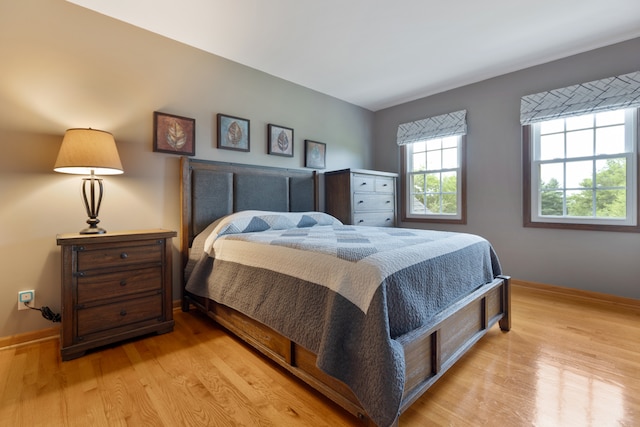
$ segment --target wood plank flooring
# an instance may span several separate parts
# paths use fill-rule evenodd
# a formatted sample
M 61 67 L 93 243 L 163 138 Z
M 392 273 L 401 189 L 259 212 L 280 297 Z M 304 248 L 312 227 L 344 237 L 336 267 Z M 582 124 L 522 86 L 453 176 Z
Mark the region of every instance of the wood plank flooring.
M 176 327 L 173 333 L 133 340 L 94 352 L 73 361 L 61 363 L 58 339 L 53 339 L 0 350 L 0 426 L 358 426 L 356 419 L 296 380 L 198 313 L 183 313 L 175 311 Z M 504 333 L 495 327 L 433 387 L 400 417 L 400 426 L 640 426 L 640 308 L 541 291 L 515 285 L 513 289 L 512 332 Z

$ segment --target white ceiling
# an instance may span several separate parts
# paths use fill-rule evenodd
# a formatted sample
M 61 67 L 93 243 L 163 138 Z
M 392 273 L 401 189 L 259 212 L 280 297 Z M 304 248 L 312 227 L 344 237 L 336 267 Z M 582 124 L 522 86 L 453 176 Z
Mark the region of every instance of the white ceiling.
M 66 0 L 109 16 L 273 75 L 374 111 L 517 70 L 640 36 L 640 0 L 390 0 Z

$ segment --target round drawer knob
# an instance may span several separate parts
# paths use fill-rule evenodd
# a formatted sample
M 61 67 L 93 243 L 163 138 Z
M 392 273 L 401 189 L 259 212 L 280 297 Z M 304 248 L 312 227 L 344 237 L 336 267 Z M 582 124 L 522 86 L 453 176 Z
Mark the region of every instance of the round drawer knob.
M 121 287 L 122 286 L 126 286 L 127 285 L 127 281 L 124 279 L 123 278 L 120 282 Z
M 122 310 L 120 313 L 121 316 L 126 316 L 127 313 L 126 310 Z
M 124 252 L 120 254 L 120 258 L 122 259 L 126 259 L 128 258 L 128 254 L 125 252 Z

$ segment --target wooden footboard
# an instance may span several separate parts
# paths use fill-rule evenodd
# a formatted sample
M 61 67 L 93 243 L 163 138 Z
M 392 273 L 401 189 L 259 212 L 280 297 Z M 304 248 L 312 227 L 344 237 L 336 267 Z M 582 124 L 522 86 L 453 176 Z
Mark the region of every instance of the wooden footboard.
M 510 330 L 510 277 L 500 275 L 492 282 L 483 286 L 437 315 L 430 324 L 397 338 L 405 351 L 406 377 L 405 388 L 400 410 L 401 414 L 434 383 L 498 321 L 503 332 Z M 285 369 L 347 410 L 368 425 L 374 425 L 359 404 L 357 399 L 348 387 L 341 382 L 325 374 L 316 367 L 316 355 L 293 342 L 266 326 L 230 308 L 206 299 L 192 295 L 185 291 L 183 309 L 188 309 L 191 303 L 217 322 Z

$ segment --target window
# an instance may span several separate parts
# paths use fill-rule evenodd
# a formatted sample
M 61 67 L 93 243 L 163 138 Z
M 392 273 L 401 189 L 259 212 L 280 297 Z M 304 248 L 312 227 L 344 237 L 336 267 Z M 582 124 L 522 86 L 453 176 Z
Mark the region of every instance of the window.
M 525 157 L 530 159 L 525 164 L 525 206 L 530 205 L 525 211 L 525 226 L 551 226 L 569 228 L 609 229 L 619 231 L 637 226 L 638 201 L 637 196 L 637 109 L 619 109 L 611 111 L 592 113 L 537 122 L 525 127 L 523 133 Z
M 404 146 L 403 177 L 403 220 L 410 221 L 419 220 L 437 222 L 453 222 L 464 223 L 466 219 L 464 201 L 464 143 L 465 137 L 458 135 L 420 141 Z

